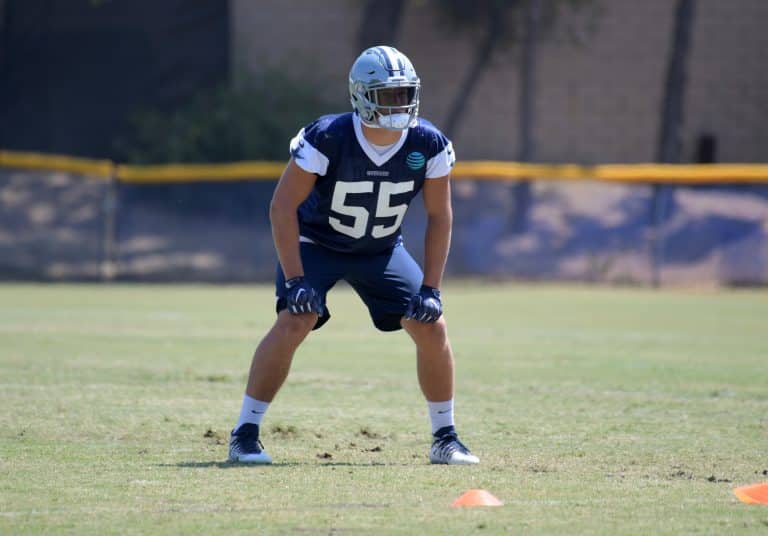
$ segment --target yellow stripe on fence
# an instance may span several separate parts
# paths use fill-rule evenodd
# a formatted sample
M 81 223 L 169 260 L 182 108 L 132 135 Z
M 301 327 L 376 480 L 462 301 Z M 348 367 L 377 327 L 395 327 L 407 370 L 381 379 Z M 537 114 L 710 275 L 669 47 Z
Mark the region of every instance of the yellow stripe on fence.
M 616 164 L 588 166 L 569 164 L 531 164 L 502 161 L 467 161 L 457 163 L 452 174 L 455 180 L 588 180 L 614 182 L 688 184 L 716 184 L 757 183 L 768 184 L 768 164 L 716 164 L 694 165 L 658 164 Z M 275 180 L 280 176 L 285 166 L 284 162 L 255 161 L 218 164 L 181 164 L 144 166 L 134 165 L 118 165 L 108 160 L 94 160 L 67 156 L 9 151 L 0 151 L 0 167 L 41 170 L 75 173 L 93 177 L 108 178 L 112 177 L 121 182 L 142 184 L 203 181 L 260 180 Z
M 158 183 L 204 181 L 218 181 L 266 179 L 274 180 L 280 176 L 286 163 L 274 162 L 237 162 L 239 163 L 168 165 L 146 166 L 120 165 L 117 168 L 117 177 L 121 182 L 132 183 Z
M 596 166 L 595 179 L 629 182 L 676 183 L 681 184 L 768 183 L 768 164 L 716 164 L 694 165 L 686 164 L 682 165 L 670 164 L 626 164 L 624 165 L 604 165 Z
M 529 164 L 514 162 L 492 161 L 470 161 L 457 163 L 452 174 L 456 178 L 497 180 L 501 179 L 518 180 L 522 179 L 567 180 L 589 180 L 618 182 L 693 184 L 768 183 L 768 164 L 717 164 L 695 165 L 661 164 L 620 164 L 585 166 L 575 165 Z
M 0 167 L 51 171 L 80 174 L 94 177 L 107 178 L 112 174 L 114 164 L 108 160 L 98 160 L 59 155 L 11 151 L 0 151 Z

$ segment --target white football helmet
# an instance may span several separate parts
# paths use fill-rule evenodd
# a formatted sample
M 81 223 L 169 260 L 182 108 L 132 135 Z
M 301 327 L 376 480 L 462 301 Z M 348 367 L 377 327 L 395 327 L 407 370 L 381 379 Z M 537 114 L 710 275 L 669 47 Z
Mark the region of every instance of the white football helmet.
M 420 81 L 410 60 L 401 52 L 391 46 L 376 46 L 365 50 L 352 65 L 349 76 L 349 88 L 352 107 L 358 114 L 362 122 L 369 127 L 393 130 L 403 130 L 416 125 L 418 115 L 420 88 Z

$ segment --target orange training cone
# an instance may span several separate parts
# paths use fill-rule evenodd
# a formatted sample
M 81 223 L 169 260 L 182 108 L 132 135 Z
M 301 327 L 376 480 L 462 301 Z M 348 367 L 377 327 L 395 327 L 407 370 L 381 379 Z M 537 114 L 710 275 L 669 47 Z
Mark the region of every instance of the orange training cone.
M 760 484 L 757 484 L 735 488 L 733 491 L 737 498 L 742 502 L 748 504 L 761 504 L 768 505 L 768 483 L 764 483 Z
M 480 489 L 471 489 L 466 492 L 456 499 L 451 505 L 452 507 L 471 506 L 500 506 L 504 503 L 487 491 Z

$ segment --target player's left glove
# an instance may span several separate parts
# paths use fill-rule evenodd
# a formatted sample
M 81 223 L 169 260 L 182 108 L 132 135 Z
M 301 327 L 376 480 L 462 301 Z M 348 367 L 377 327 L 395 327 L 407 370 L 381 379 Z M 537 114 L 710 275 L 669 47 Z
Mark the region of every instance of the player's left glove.
M 435 288 L 424 285 L 422 285 L 418 294 L 412 297 L 405 315 L 405 319 L 411 319 L 426 323 L 433 323 L 437 321 L 442 314 L 442 304 L 439 290 Z
M 312 313 L 316 313 L 322 316 L 323 312 L 323 308 L 320 296 L 310 285 L 302 275 L 285 281 L 285 285 L 288 291 L 287 298 L 287 308 L 291 314 Z

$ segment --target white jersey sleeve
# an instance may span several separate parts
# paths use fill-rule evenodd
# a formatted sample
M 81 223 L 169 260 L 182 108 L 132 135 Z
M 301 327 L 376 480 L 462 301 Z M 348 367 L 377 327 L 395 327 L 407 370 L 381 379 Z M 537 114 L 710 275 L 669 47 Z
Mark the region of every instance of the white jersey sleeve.
M 441 152 L 429 159 L 427 163 L 426 175 L 426 179 L 442 177 L 449 174 L 456 160 L 454 150 L 451 142 L 448 142 Z
M 305 136 L 305 130 L 303 127 L 296 136 L 290 141 L 290 152 L 296 164 L 304 170 L 310 173 L 314 173 L 320 176 L 324 176 L 326 174 L 329 162 L 328 158 L 307 140 L 307 136 Z

